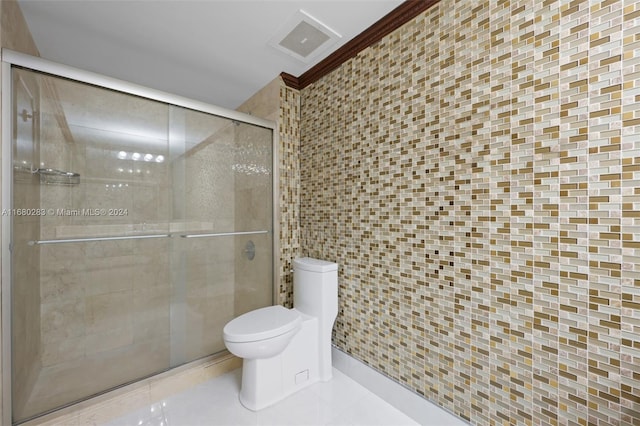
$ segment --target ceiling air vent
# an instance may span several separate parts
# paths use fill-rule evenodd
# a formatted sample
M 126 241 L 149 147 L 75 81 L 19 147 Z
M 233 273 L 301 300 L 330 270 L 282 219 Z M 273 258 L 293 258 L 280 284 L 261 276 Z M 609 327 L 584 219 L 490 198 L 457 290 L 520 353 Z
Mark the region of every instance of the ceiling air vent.
M 305 63 L 308 63 L 322 53 L 325 52 L 341 38 L 339 34 L 303 10 L 299 10 L 288 20 L 268 42 L 269 45 Z

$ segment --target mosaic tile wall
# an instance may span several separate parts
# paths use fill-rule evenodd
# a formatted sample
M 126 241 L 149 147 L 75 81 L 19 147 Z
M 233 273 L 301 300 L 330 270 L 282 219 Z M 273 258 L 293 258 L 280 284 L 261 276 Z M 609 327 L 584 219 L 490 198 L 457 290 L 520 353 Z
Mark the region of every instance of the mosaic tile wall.
M 288 307 L 293 306 L 292 260 L 300 254 L 300 221 L 299 217 L 300 207 L 300 105 L 301 99 L 299 91 L 286 86 L 281 82 L 279 93 L 279 107 L 278 126 L 279 148 L 278 154 L 279 162 L 279 177 L 280 235 L 279 239 L 280 247 L 280 264 L 278 293 L 279 297 L 278 303 Z
M 333 340 L 340 348 L 475 425 L 640 425 L 640 135 L 640 1 L 618 0 L 444 0 L 301 92 L 301 253 L 340 263 L 340 309 Z

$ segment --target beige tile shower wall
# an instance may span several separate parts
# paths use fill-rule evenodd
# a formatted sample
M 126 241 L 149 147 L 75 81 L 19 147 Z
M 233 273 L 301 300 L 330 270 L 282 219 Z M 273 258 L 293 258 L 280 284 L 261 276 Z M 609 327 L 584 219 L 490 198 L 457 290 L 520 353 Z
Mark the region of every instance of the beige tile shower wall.
M 2 47 L 8 48 L 17 51 L 35 56 L 39 56 L 39 52 L 36 46 L 18 3 L 17 0 L 3 0 L 0 12 L 0 38 Z
M 640 425 L 640 234 L 638 226 L 640 99 L 640 1 L 442 1 L 302 92 L 301 147 L 301 241 L 303 254 L 340 262 L 340 313 L 335 327 L 334 344 L 474 424 L 547 424 Z
M 279 115 L 280 103 L 280 94 L 281 88 L 284 84 L 281 78 L 277 77 L 262 88 L 236 109 L 238 111 L 268 120 L 277 121 Z
M 166 232 L 168 228 L 168 165 L 142 163 L 116 158 L 120 150 L 131 152 L 134 148 L 126 144 L 133 136 L 116 133 L 105 117 L 111 117 L 115 121 L 125 115 L 132 127 L 140 122 L 166 129 L 166 107 L 156 103 L 63 80 L 41 77 L 42 86 L 54 87 L 60 98 L 54 99 L 43 97 L 41 136 L 41 161 L 47 167 L 80 173 L 79 185 L 41 184 L 41 207 L 57 212 L 63 209 L 125 209 L 127 214 L 94 216 L 55 214 L 42 217 L 41 239 L 122 235 L 133 230 L 145 231 L 144 226 L 159 228 L 147 232 Z M 146 344 L 148 340 L 166 340 L 168 332 L 168 245 L 166 241 L 141 241 L 99 242 L 45 245 L 41 247 L 41 290 L 43 321 L 43 367 L 41 385 L 46 388 L 45 377 L 48 369 L 72 371 L 85 363 L 89 365 L 98 357 L 108 357 Z M 70 126 L 62 129 L 58 116 L 65 112 Z M 98 374 L 93 378 L 97 388 L 104 385 L 105 377 Z M 165 368 L 166 358 L 151 368 L 151 372 Z M 83 107 L 84 114 L 76 113 Z M 127 114 L 121 111 L 136 111 Z
M 48 348 L 41 338 L 44 324 L 44 330 L 53 323 L 51 318 L 41 308 L 43 301 L 48 302 L 47 295 L 40 292 L 41 281 L 48 271 L 43 267 L 40 247 L 28 245 L 28 241 L 41 239 L 41 217 L 37 215 L 24 217 L 16 216 L 13 220 L 14 251 L 13 256 L 13 330 L 15 338 L 13 340 L 14 394 L 13 398 L 15 415 L 21 415 L 37 386 L 41 369 L 47 364 Z M 45 94 L 45 85 L 42 80 L 29 73 L 22 71 L 15 71 L 16 91 L 20 92 L 19 97 L 24 97 L 24 84 L 34 97 L 33 102 L 34 113 L 38 118 L 38 127 L 34 128 L 31 121 L 18 119 L 17 131 L 19 143 L 23 148 L 14 153 L 14 161 L 36 168 L 48 161 L 50 149 L 59 153 L 66 152 L 64 138 L 54 115 L 49 113 L 53 107 L 54 100 Z M 27 172 L 15 172 L 14 177 L 14 208 L 41 209 L 41 201 L 47 197 L 38 176 Z M 27 153 L 20 152 L 27 146 Z
M 185 264 L 180 266 L 183 277 L 174 289 L 174 294 L 178 294 L 183 284 L 186 297 L 186 319 L 184 332 L 186 341 L 185 353 L 187 361 L 225 350 L 221 328 L 234 317 L 235 266 L 236 246 L 234 238 L 230 237 L 181 239 L 180 248 Z M 234 159 L 234 125 L 228 120 L 224 120 L 198 113 L 210 132 L 185 158 L 185 183 L 184 202 L 186 223 L 211 223 L 205 232 L 227 232 L 235 229 L 236 182 L 231 169 Z M 180 195 L 176 194 L 176 199 L 180 201 Z M 216 128 L 219 120 L 220 127 Z
M 22 402 L 24 408 L 13 411 L 16 418 L 24 418 L 85 397 L 128 381 L 166 369 L 169 364 L 169 242 L 162 240 L 96 242 L 46 245 L 31 248 L 40 251 L 40 298 L 41 332 L 37 334 L 42 346 L 41 368 L 33 370 L 38 379 L 30 394 Z M 40 207 L 53 210 L 68 209 L 127 208 L 123 216 L 95 216 L 48 214 L 40 219 L 40 239 L 121 235 L 134 230 L 142 231 L 144 226 L 155 226 L 158 233 L 168 230 L 168 166 L 164 164 L 143 164 L 117 158 L 119 150 L 133 151 L 126 143 L 133 137 L 114 131 L 104 117 L 117 118 L 125 114 L 130 123 L 142 122 L 167 129 L 166 106 L 72 82 L 39 76 L 39 86 L 53 88 L 41 97 L 40 161 L 46 167 L 77 172 L 80 176 L 80 185 L 39 184 Z M 13 366 L 21 365 L 21 358 L 17 358 Z
M 273 167 L 272 154 L 272 131 L 261 127 L 240 123 L 234 126 L 235 150 L 232 171 L 235 177 L 235 231 L 244 231 L 270 230 L 272 226 L 273 199 L 272 192 L 272 171 Z M 272 255 L 273 249 L 272 234 L 256 234 L 235 236 L 235 266 L 234 311 L 236 316 L 255 309 L 271 305 L 273 296 L 273 286 Z M 254 256 L 251 260 L 247 248 L 251 242 L 254 248 Z
M 279 209 L 279 234 L 278 238 L 279 248 L 279 265 L 277 285 L 278 303 L 291 307 L 293 302 L 292 289 L 292 260 L 300 254 L 300 236 L 299 223 L 300 201 L 300 92 L 285 85 L 280 77 L 277 77 L 238 108 L 239 111 L 277 122 L 278 142 L 278 160 L 279 196 L 278 201 Z
M 38 247 L 28 246 L 27 241 L 39 239 L 40 227 L 39 218 L 35 216 L 14 216 L 13 221 L 14 246 L 13 253 L 13 290 L 12 294 L 13 304 L 21 307 L 17 315 L 13 317 L 13 329 L 15 337 L 12 345 L 13 356 L 21 361 L 16 363 L 13 372 L 15 383 L 13 391 L 15 401 L 25 401 L 31 393 L 36 381 L 41 365 L 42 346 L 40 339 L 41 321 L 39 284 L 41 275 L 40 262 L 40 253 Z M 28 173 L 14 173 L 14 209 L 39 209 L 39 178 Z

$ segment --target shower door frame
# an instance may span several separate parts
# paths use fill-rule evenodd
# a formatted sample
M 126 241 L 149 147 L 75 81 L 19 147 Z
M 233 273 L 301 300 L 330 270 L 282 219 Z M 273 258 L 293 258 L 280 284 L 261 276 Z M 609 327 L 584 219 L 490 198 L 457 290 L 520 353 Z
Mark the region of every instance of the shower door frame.
M 9 211 L 12 207 L 13 183 L 13 156 L 12 152 L 13 138 L 13 96 L 12 67 L 15 66 L 64 78 L 164 103 L 170 106 L 177 106 L 265 128 L 272 130 L 272 221 L 271 225 L 272 241 L 272 304 L 277 302 L 280 259 L 279 252 L 279 227 L 280 219 L 279 210 L 278 125 L 274 122 L 188 98 L 72 67 L 29 55 L 2 48 L 1 53 L 2 88 L 1 101 L 2 112 L 1 121 L 2 126 L 1 169 L 1 203 L 3 211 Z M 12 331 L 11 290 L 12 267 L 11 263 L 12 239 L 12 216 L 3 214 L 1 222 L 2 259 L 1 284 L 1 367 L 1 413 L 0 424 L 13 425 L 12 406 L 12 358 L 11 335 Z

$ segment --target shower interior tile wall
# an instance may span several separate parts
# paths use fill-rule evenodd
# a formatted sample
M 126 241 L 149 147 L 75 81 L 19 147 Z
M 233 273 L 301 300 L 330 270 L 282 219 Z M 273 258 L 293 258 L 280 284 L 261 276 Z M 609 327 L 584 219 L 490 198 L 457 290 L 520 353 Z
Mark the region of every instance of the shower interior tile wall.
M 279 217 L 275 218 L 279 221 L 279 234 L 278 238 L 279 248 L 279 271 L 277 271 L 277 303 L 293 307 L 292 260 L 300 254 L 299 226 L 300 196 L 300 164 L 299 160 L 300 142 L 300 92 L 285 85 L 281 78 L 277 77 L 241 105 L 237 110 L 261 118 L 277 122 L 278 142 L 277 154 L 278 162 L 278 191 Z
M 640 141 L 640 1 L 521 0 L 473 1 L 442 1 L 301 92 L 300 213 L 302 254 L 340 263 L 340 311 L 335 328 L 335 345 L 474 424 L 640 424 Z
M 40 295 L 37 286 L 23 285 L 15 289 L 13 293 L 14 300 L 24 306 L 24 320 L 16 322 L 16 333 L 27 338 L 15 342 L 15 350 L 23 356 L 23 363 L 15 368 L 13 373 L 19 383 L 14 390 L 19 399 L 27 396 L 37 379 L 37 373 L 41 366 L 40 357 L 42 346 L 40 339 L 41 322 Z M 40 225 L 38 216 L 19 216 L 14 218 L 14 229 L 17 235 L 21 235 L 23 239 L 15 242 L 14 256 L 18 260 L 15 264 L 14 279 L 18 282 L 28 283 L 39 282 L 40 278 L 40 253 L 31 249 L 26 243 L 29 240 L 38 239 L 40 234 Z M 38 177 L 27 172 L 16 173 L 14 181 L 14 207 L 18 209 L 24 209 L 36 208 L 40 205 L 40 194 Z M 28 119 L 26 123 L 17 126 L 16 134 L 22 149 L 16 157 L 18 164 L 24 162 L 30 165 L 33 158 L 39 155 L 38 144 L 34 142 L 31 123 Z M 17 91 L 21 106 L 28 106 L 32 100 L 28 97 L 27 90 L 32 87 L 21 86 Z
M 127 381 L 132 374 L 147 375 L 167 367 L 168 346 L 168 304 L 170 289 L 166 281 L 158 278 L 168 276 L 167 241 L 115 241 L 64 245 L 60 244 L 28 247 L 32 252 L 40 253 L 40 282 L 16 281 L 16 286 L 25 285 L 40 290 L 38 301 L 42 318 L 39 331 L 36 335 L 42 346 L 36 380 L 20 407 L 15 407 L 14 416 L 22 418 Z M 81 173 L 81 184 L 76 186 L 45 185 L 35 180 L 40 200 L 39 209 L 125 208 L 129 214 L 119 218 L 104 218 L 58 215 L 48 215 L 40 218 L 40 235 L 33 239 L 44 239 L 125 234 L 130 228 L 129 223 L 146 215 L 150 223 L 160 223 L 160 213 L 168 209 L 167 167 L 158 164 L 151 179 L 138 179 L 126 188 L 105 187 L 104 181 L 123 182 L 116 153 L 121 147 L 117 142 L 105 143 L 112 135 L 82 123 L 66 122 L 61 105 L 73 110 L 79 98 L 90 97 L 84 88 L 74 83 L 41 77 L 38 82 L 39 86 L 52 88 L 42 99 L 39 163 L 47 167 Z M 115 93 L 107 93 L 100 108 L 106 110 L 131 107 L 151 122 L 166 127 L 166 115 L 158 105 L 151 106 Z M 109 362 L 99 367 L 94 361 L 101 357 L 112 357 Z M 16 357 L 24 356 L 17 347 L 13 349 Z M 65 94 L 62 101 L 55 93 Z M 139 105 L 125 105 L 129 100 Z
M 272 176 L 273 170 L 272 145 L 263 143 L 265 129 L 244 124 L 233 126 L 236 140 L 233 162 L 237 167 L 235 175 L 235 231 L 271 230 L 270 213 L 273 209 L 273 189 Z M 234 296 L 234 317 L 271 303 L 273 292 L 273 242 L 271 235 L 240 236 L 235 238 L 235 251 L 230 254 L 236 259 L 235 264 Z M 254 242 L 255 256 L 251 261 L 244 254 L 248 241 Z M 233 318 L 218 323 L 218 328 Z

